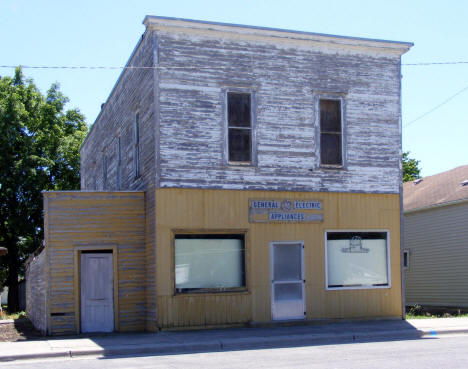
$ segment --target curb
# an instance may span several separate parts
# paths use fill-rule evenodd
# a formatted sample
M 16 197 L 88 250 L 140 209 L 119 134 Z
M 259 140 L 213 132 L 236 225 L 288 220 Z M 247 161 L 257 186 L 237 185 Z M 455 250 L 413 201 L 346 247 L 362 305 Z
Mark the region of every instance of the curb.
M 38 359 L 49 358 L 70 357 L 70 351 L 61 351 L 59 352 L 45 352 L 41 353 L 23 354 L 19 354 L 3 356 L 0 356 L 0 362 L 8 362 L 12 361 L 21 360 Z
M 35 359 L 52 358 L 67 358 L 79 356 L 114 356 L 148 354 L 155 354 L 153 355 L 197 352 L 220 351 L 255 349 L 278 347 L 279 348 L 325 344 L 361 342 L 365 342 L 375 339 L 393 339 L 397 340 L 414 339 L 450 334 L 468 334 L 468 328 L 464 329 L 430 330 L 401 329 L 376 332 L 357 332 L 298 335 L 236 338 L 229 338 L 218 340 L 210 340 L 193 343 L 169 343 L 140 345 L 136 347 L 129 345 L 118 345 L 107 348 L 62 350 L 61 351 L 1 356 L 0 362 Z

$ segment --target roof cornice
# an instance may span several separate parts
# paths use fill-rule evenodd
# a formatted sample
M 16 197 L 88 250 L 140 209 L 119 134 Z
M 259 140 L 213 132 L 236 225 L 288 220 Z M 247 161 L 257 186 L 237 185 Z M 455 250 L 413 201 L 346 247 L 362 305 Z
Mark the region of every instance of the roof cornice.
M 308 41 L 316 43 L 334 44 L 343 47 L 360 47 L 377 49 L 381 52 L 386 52 L 401 55 L 408 51 L 414 44 L 409 42 L 405 42 L 343 36 L 283 29 L 253 26 L 215 22 L 168 17 L 156 16 L 148 16 L 144 18 L 143 23 L 147 29 L 170 29 L 182 31 L 203 31 L 220 32 L 240 36 L 253 36 L 282 39 L 284 41 Z

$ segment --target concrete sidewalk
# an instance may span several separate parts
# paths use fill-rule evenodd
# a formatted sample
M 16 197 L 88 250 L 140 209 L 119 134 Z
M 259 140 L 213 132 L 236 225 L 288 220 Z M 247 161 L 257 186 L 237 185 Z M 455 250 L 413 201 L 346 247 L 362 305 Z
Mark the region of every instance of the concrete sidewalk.
M 88 336 L 84 335 L 13 342 L 0 342 L 0 361 L 6 361 L 53 357 L 71 357 L 81 355 L 135 355 L 142 354 L 153 355 L 230 350 L 317 345 L 371 341 L 416 339 L 429 336 L 436 338 L 439 334 L 468 334 L 468 318 L 439 318 L 441 319 L 391 320 L 359 321 L 324 324 L 244 328 L 189 331 L 165 331 L 158 333 L 116 333 L 104 335 Z

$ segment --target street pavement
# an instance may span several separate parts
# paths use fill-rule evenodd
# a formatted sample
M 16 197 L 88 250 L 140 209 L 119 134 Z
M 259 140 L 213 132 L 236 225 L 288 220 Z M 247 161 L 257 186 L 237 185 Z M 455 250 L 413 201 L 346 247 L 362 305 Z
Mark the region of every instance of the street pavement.
M 73 357 L 83 355 L 113 356 L 118 355 L 154 355 L 260 349 L 265 348 L 298 347 L 318 345 L 328 345 L 338 343 L 393 341 L 412 340 L 432 336 L 460 334 L 468 334 L 468 318 L 441 318 L 437 319 L 393 320 L 350 321 L 325 324 L 315 324 L 289 325 L 204 330 L 164 331 L 157 333 L 115 333 L 103 335 L 83 335 L 47 338 L 13 342 L 0 342 L 0 362 L 29 359 Z

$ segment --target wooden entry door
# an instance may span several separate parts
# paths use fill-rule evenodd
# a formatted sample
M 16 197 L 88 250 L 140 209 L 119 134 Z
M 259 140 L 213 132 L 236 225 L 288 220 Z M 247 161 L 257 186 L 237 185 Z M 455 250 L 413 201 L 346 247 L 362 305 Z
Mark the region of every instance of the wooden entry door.
M 271 294 L 272 316 L 272 320 L 282 320 L 305 319 L 305 301 L 303 249 L 303 242 L 275 242 L 271 244 Z
M 83 333 L 88 332 L 112 332 L 114 328 L 113 274 L 113 253 L 83 253 L 81 255 L 81 330 Z

